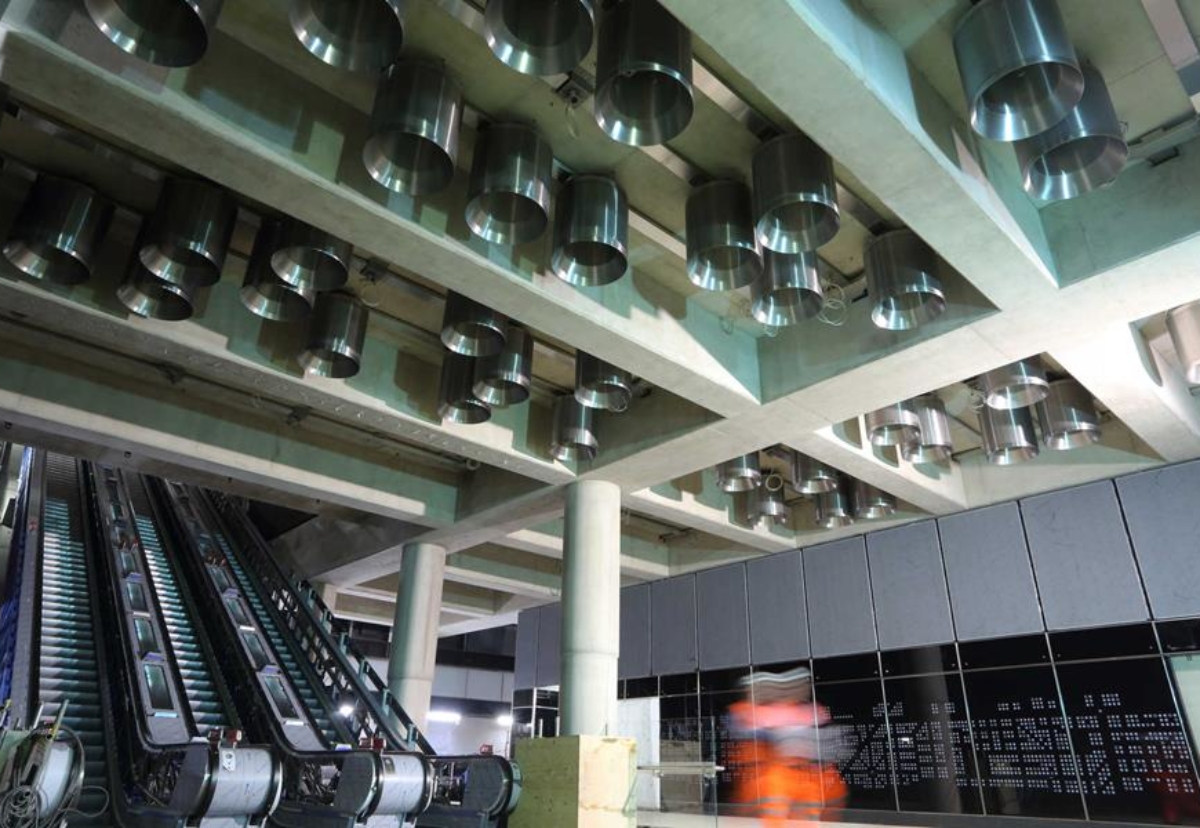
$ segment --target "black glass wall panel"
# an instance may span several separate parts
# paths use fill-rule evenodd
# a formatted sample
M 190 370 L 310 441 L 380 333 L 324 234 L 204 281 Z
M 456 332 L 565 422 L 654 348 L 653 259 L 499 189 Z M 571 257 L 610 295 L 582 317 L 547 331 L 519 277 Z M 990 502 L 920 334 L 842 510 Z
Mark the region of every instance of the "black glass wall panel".
M 819 733 L 822 766 L 835 765 L 848 789 L 847 807 L 853 809 L 896 810 L 882 684 L 878 678 L 872 680 L 820 683 L 815 684 L 816 701 L 828 709 L 830 721 Z

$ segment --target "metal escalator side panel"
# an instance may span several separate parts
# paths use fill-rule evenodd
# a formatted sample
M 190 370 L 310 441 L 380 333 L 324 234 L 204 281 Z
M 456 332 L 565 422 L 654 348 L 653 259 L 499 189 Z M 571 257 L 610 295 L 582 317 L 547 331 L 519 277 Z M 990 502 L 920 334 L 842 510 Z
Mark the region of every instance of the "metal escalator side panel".
M 40 529 L 44 482 L 44 453 L 27 448 L 23 453 L 20 485 L 11 544 L 7 585 L 8 595 L 0 612 L 0 667 L 3 671 L 3 678 L 0 682 L 0 700 L 10 700 L 12 704 L 9 713 L 10 720 L 28 725 L 37 705 L 36 691 L 38 674 L 37 642 L 40 612 Z

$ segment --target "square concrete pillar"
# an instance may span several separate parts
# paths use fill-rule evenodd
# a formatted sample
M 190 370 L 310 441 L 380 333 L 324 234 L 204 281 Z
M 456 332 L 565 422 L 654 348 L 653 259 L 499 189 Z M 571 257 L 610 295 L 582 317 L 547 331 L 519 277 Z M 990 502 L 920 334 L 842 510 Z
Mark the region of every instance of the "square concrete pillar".
M 632 795 L 636 774 L 636 740 L 583 735 L 554 738 L 520 740 L 515 745 L 515 760 L 521 768 L 523 780 L 520 801 L 509 822 L 511 828 L 635 828 L 636 800 Z

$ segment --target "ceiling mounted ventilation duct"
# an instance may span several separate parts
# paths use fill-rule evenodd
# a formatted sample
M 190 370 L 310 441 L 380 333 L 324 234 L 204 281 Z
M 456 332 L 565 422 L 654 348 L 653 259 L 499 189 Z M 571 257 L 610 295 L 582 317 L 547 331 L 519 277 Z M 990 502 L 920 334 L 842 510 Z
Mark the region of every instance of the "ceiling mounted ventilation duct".
M 753 452 L 721 463 L 717 468 L 718 487 L 728 493 L 739 492 L 757 488 L 762 478 L 758 452 Z
M 1015 144 L 1015 150 L 1025 189 L 1032 197 L 1044 200 L 1069 199 L 1103 186 L 1116 179 L 1128 158 L 1128 146 L 1124 137 L 1124 130 L 1115 110 L 1104 79 L 1093 66 L 1084 65 L 1086 84 L 1082 99 L 1062 120 L 1044 132 Z
M 476 362 L 473 358 L 452 352 L 444 352 L 440 379 L 438 413 L 443 422 L 449 422 L 461 424 L 477 424 L 489 420 L 491 416 L 491 408 L 474 394 Z
M 353 71 L 378 72 L 391 63 L 400 53 L 404 38 L 404 17 L 406 0 L 292 0 L 289 15 L 292 28 L 301 44 L 318 59 L 332 66 Z
M 424 196 L 439 193 L 451 184 L 456 169 L 463 103 L 461 88 L 441 64 L 423 60 L 405 59 L 392 64 L 383 74 L 376 91 L 371 120 L 370 136 L 363 148 L 363 161 L 370 176 L 386 188 L 413 196 Z
M 485 8 L 484 30 L 488 45 L 499 60 L 519 72 L 536 75 L 550 75 L 571 72 L 591 50 L 594 27 L 593 0 L 489 0 Z
M 906 446 L 918 441 L 920 437 L 920 420 L 911 401 L 903 401 L 868 413 L 865 417 L 865 423 L 871 444 L 878 446 Z
M 118 300 L 134 314 L 147 318 L 169 321 L 181 321 L 190 318 L 194 312 L 196 286 L 169 283 L 159 278 L 145 268 L 135 252 L 131 259 L 124 279 L 117 291 Z
M 1005 365 L 985 373 L 980 378 L 980 386 L 986 405 L 995 409 L 1012 409 L 1028 407 L 1037 403 L 1044 399 L 1047 393 L 1048 383 L 1043 365 L 1040 358 L 1034 357 Z
M 139 241 L 141 261 L 151 273 L 170 283 L 190 287 L 206 287 L 218 282 L 236 223 L 237 205 L 226 191 L 217 186 L 200 180 L 171 178 L 165 181 L 154 211 L 147 220 Z
M 779 474 L 771 474 L 764 479 L 759 501 L 759 509 L 762 515 L 779 521 L 784 520 L 789 516 L 790 510 L 785 500 L 784 481 Z
M 693 284 L 705 290 L 716 291 L 732 290 L 751 284 L 761 276 L 763 269 L 762 257 L 755 235 L 751 211 L 751 193 L 745 185 L 731 180 L 715 180 L 693 188 L 686 204 L 686 238 L 688 275 Z
M 114 205 L 89 187 L 68 179 L 41 174 L 36 179 L 25 200 L 3 247 L 4 256 L 18 269 L 29 276 L 59 285 L 69 286 L 83 283 L 90 278 L 94 257 L 111 221 Z
M 311 314 L 316 295 L 310 280 L 301 287 L 296 287 L 280 278 L 272 266 L 272 254 L 278 249 L 281 226 L 279 222 L 270 221 L 263 223 L 256 237 L 240 293 L 241 302 L 253 313 L 266 319 L 278 321 L 294 321 L 305 318 Z
M 440 339 L 448 350 L 467 356 L 476 357 L 494 356 L 501 353 L 505 343 L 509 324 L 505 316 L 458 293 L 448 292 L 446 300 Z
M 556 276 L 571 284 L 582 287 L 602 286 L 617 281 L 625 275 L 628 265 L 628 206 L 624 193 L 613 178 L 597 175 L 578 175 L 570 178 L 559 193 L 556 209 L 552 266 Z
M 368 310 L 352 295 L 340 292 L 319 294 L 316 301 L 313 316 L 306 336 L 306 347 L 299 360 L 306 373 L 322 377 L 347 378 L 356 375 L 360 369 L 368 321 Z
M 1200 384 L 1200 300 L 1173 308 L 1166 316 L 1166 324 L 1169 335 L 1184 372 L 1187 382 L 1193 385 Z
M 632 384 L 630 374 L 626 371 L 583 352 L 577 352 L 576 361 L 576 381 L 574 395 L 579 402 L 586 407 L 620 413 L 628 409 L 632 396 Z
M 812 252 L 793 254 L 782 254 L 766 250 L 764 254 L 764 268 L 762 276 L 751 285 L 751 311 L 754 318 L 761 324 L 778 327 L 792 325 L 816 317 L 822 310 L 824 301 L 816 254 Z
M 755 152 L 753 160 L 753 184 L 754 214 L 758 239 L 762 247 L 781 253 L 795 253 L 814 250 L 832 239 L 840 228 L 840 216 L 832 161 L 828 154 L 804 134 L 796 133 L 776 137 L 763 143 Z
M 1092 444 L 1100 439 L 1101 430 L 1093 398 L 1081 384 L 1069 377 L 1050 382 L 1046 398 L 1036 406 L 1044 447 L 1053 450 L 1069 450 Z
M 529 397 L 532 378 L 532 367 L 534 339 L 524 327 L 510 322 L 503 348 L 499 354 L 477 359 L 475 365 L 474 395 L 488 405 L 495 407 L 504 407 L 525 402 Z
M 820 493 L 815 496 L 815 515 L 817 524 L 827 529 L 839 528 L 849 526 L 854 523 L 854 518 L 848 491 L 850 484 L 848 480 L 842 480 L 838 487 L 830 491 Z
M 868 243 L 865 254 L 865 266 L 868 290 L 872 303 L 872 320 L 877 327 L 888 330 L 909 330 L 940 315 L 946 308 L 945 296 L 941 282 L 936 274 L 938 265 L 936 254 L 913 231 L 904 229 L 881 234 Z
M 289 217 L 278 222 L 272 247 L 269 252 L 269 264 L 280 279 L 298 289 L 318 291 L 333 290 L 344 286 L 348 279 L 352 250 L 352 245 L 326 232 Z
M 912 463 L 945 465 L 950 461 L 953 449 L 949 421 L 943 401 L 936 394 L 926 394 L 913 399 L 911 403 L 917 415 L 919 424 L 919 439 L 915 442 L 902 445 L 901 450 L 903 459 Z
M 692 54 L 691 33 L 655 0 L 620 0 L 616 6 L 603 14 L 599 25 L 596 90 L 594 97 L 594 113 L 598 124 L 609 137 L 622 143 L 639 146 L 661 144 L 673 138 L 686 128 L 693 116 Z
M 539 238 L 547 227 L 550 205 L 553 157 L 550 147 L 533 127 L 516 123 L 490 124 L 479 131 L 469 181 L 468 202 L 465 212 L 466 221 L 474 234 L 491 243 L 509 245 L 527 243 Z
M 897 507 L 897 499 L 893 496 L 872 485 L 860 480 L 855 480 L 852 489 L 853 509 L 855 518 L 865 520 L 876 520 L 888 518 L 895 514 Z
M 210 34 L 216 25 L 224 0 L 85 0 L 85 6 L 99 30 L 120 49 L 150 63 L 171 67 L 189 66 L 199 61 L 207 50 Z
M 988 462 L 995 465 L 1010 465 L 1031 459 L 1038 454 L 1038 445 L 1030 408 L 1022 408 L 1001 410 L 984 406 L 979 412 L 979 416 L 983 446 Z
M 954 34 L 955 53 L 973 127 L 982 137 L 1011 142 L 1041 133 L 1063 120 L 1084 94 L 1085 80 L 1056 0 L 984 0 L 974 5 L 959 22 Z
M 561 395 L 555 399 L 553 414 L 553 434 L 551 446 L 551 455 L 556 459 L 563 462 L 591 461 L 595 459 L 599 446 L 594 429 L 594 410 L 580 404 L 574 395 Z
M 804 454 L 797 452 L 793 454 L 792 467 L 793 487 L 802 494 L 816 494 L 832 491 L 838 487 L 838 474 L 835 469 Z

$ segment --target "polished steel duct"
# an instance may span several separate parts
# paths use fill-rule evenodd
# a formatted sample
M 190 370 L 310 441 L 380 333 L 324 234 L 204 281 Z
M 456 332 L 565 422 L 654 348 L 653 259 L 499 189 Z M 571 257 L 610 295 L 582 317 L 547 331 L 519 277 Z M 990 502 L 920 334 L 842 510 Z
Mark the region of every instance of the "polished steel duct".
M 199 61 L 207 50 L 210 35 L 216 25 L 224 0 L 85 0 L 85 6 L 95 24 L 106 37 L 122 50 L 150 63 L 171 67 L 189 66 Z
M 1044 200 L 1059 200 L 1072 198 L 1105 185 L 1116 179 L 1126 162 L 1129 150 L 1124 137 L 1124 129 L 1117 115 L 1103 77 L 1093 66 L 1085 64 L 1083 72 L 1086 82 L 1082 99 L 1063 119 L 1044 132 L 1015 144 L 1015 150 L 1025 189 L 1032 197 Z
M 478 399 L 493 407 L 502 407 L 522 403 L 528 399 L 532 381 L 532 366 L 534 339 L 525 328 L 511 322 L 507 328 L 506 338 L 502 350 L 497 354 L 476 359 L 473 392 Z
M 1200 384 L 1200 300 L 1176 307 L 1167 313 L 1166 321 L 1167 330 L 1188 383 L 1193 385 Z
M 322 377 L 347 378 L 356 375 L 360 368 L 369 314 L 367 308 L 352 295 L 340 292 L 322 293 L 317 298 L 306 338 L 306 347 L 300 357 L 300 362 L 306 373 Z
M 802 494 L 817 494 L 834 490 L 838 485 L 838 474 L 835 469 L 800 452 L 795 452 L 792 459 L 791 470 L 793 487 Z
M 363 148 L 363 162 L 371 177 L 386 188 L 413 196 L 424 196 L 439 193 L 451 184 L 456 169 L 463 106 L 461 88 L 441 64 L 417 59 L 405 59 L 392 64 L 383 74 L 377 87 L 371 119 L 370 135 Z
M 570 178 L 559 193 L 556 206 L 552 268 L 557 276 L 570 284 L 582 287 L 602 286 L 620 279 L 628 270 L 628 206 L 624 193 L 613 178 L 597 175 L 578 175 Z
M 1069 450 L 1092 444 L 1100 439 L 1101 431 L 1094 399 L 1080 383 L 1070 378 L 1063 378 L 1050 382 L 1046 398 L 1035 406 L 1044 446 L 1052 450 Z
M 711 181 L 694 188 L 686 202 L 686 237 L 688 278 L 699 288 L 714 291 L 731 290 L 749 285 L 759 278 L 763 271 L 762 257 L 755 234 L 751 210 L 751 196 L 749 188 L 739 182 L 728 179 Z
M 858 519 L 865 520 L 876 520 L 888 518 L 895 514 L 897 507 L 897 499 L 893 496 L 876 487 L 861 480 L 856 479 L 853 483 L 852 492 L 853 515 Z
M 473 358 L 454 352 L 444 352 L 443 357 L 439 389 L 438 413 L 443 422 L 449 422 L 461 424 L 479 424 L 491 418 L 491 408 L 474 394 L 476 362 Z
M 920 421 L 912 401 L 903 401 L 868 413 L 865 417 L 865 423 L 871 444 L 878 446 L 906 446 L 918 441 L 920 436 Z
M 849 490 L 851 483 L 844 478 L 836 489 L 814 495 L 816 524 L 828 529 L 845 527 L 854 524 L 854 517 Z
M 220 187 L 201 180 L 170 178 L 165 181 L 153 212 L 148 219 L 141 235 L 140 256 L 142 262 L 150 272 L 170 283 L 190 287 L 206 287 L 218 282 L 236 223 L 237 205 L 229 194 Z
M 735 523 L 752 528 L 759 526 L 765 518 L 761 507 L 762 493 L 758 487 L 731 493 L 731 518 Z
M 197 288 L 193 285 L 177 285 L 160 279 L 144 267 L 137 255 L 132 255 L 125 277 L 117 290 L 118 300 L 131 312 L 142 317 L 166 321 L 183 321 L 193 316 Z
M 620 0 L 614 7 L 602 15 L 599 26 L 597 54 L 597 79 L 594 100 L 594 115 L 601 129 L 614 140 L 631 145 L 654 145 L 669 141 L 685 129 L 693 116 L 692 52 L 691 33 L 656 0 Z
M 253 313 L 266 319 L 278 321 L 294 321 L 305 318 L 311 314 L 316 296 L 310 280 L 297 286 L 283 280 L 272 267 L 272 254 L 278 249 L 281 229 L 281 224 L 276 221 L 263 222 L 256 237 L 240 293 L 241 302 Z
M 309 52 L 326 64 L 353 71 L 379 72 L 399 56 L 404 39 L 404 20 L 406 0 L 292 0 L 289 13 L 290 22 L 298 40 Z
M 586 407 L 620 413 L 628 409 L 632 396 L 632 382 L 629 372 L 581 351 L 576 354 L 575 398 Z
M 980 376 L 980 388 L 987 406 L 997 409 L 1012 409 L 1030 406 L 1046 398 L 1048 383 L 1044 367 L 1038 356 L 1001 366 Z
M 865 253 L 865 266 L 868 290 L 872 304 L 872 320 L 877 327 L 888 330 L 909 330 L 940 315 L 945 309 L 945 296 L 941 282 L 937 275 L 937 256 L 913 231 L 904 229 L 883 233 L 869 241 Z
M 353 249 L 351 244 L 301 221 L 288 217 L 278 223 L 272 248 L 269 252 L 269 263 L 278 277 L 299 290 L 329 291 L 344 286 L 348 279 Z
M 550 146 L 532 126 L 516 123 L 490 124 L 480 130 L 470 175 L 465 219 L 473 233 L 491 243 L 510 245 L 530 242 L 541 236 L 547 226 L 550 207 L 553 157 Z
M 840 228 L 840 217 L 832 159 L 813 141 L 801 132 L 779 136 L 765 142 L 756 150 L 753 159 L 753 202 L 758 240 L 764 248 L 781 253 L 791 254 L 814 250 L 832 239 Z
M 759 508 L 762 515 L 778 520 L 786 519 L 791 513 L 785 499 L 784 480 L 779 474 L 770 474 L 764 480 L 760 491 Z
M 1039 453 L 1031 408 L 997 409 L 986 406 L 978 410 L 984 451 L 989 463 L 996 465 L 1009 465 L 1031 459 Z
M 9 233 L 3 248 L 4 255 L 17 269 L 34 278 L 65 286 L 77 285 L 90 279 L 94 257 L 108 229 L 114 210 L 112 203 L 87 186 L 68 179 L 41 174 L 34 182 Z
M 985 138 L 1011 142 L 1041 133 L 1063 120 L 1084 94 L 1085 80 L 1056 0 L 984 0 L 973 5 L 960 21 L 954 33 L 954 49 L 973 128 Z
M 493 356 L 501 353 L 506 340 L 509 324 L 505 316 L 484 305 L 455 292 L 449 292 L 446 297 L 441 333 L 441 340 L 448 350 L 467 356 L 476 357 Z
M 758 487 L 762 477 L 758 452 L 753 452 L 721 463 L 717 468 L 718 486 L 724 491 L 729 493 L 750 490 Z
M 945 465 L 950 461 L 953 449 L 949 421 L 943 401 L 935 394 L 925 394 L 913 399 L 911 403 L 917 415 L 919 424 L 919 440 L 902 445 L 901 452 L 903 459 L 912 463 Z
M 561 395 L 555 399 L 553 413 L 553 432 L 550 450 L 553 457 L 562 462 L 590 461 L 595 459 L 599 447 L 594 428 L 594 410 L 583 405 L 572 395 Z
M 792 325 L 816 317 L 822 310 L 824 303 L 823 291 L 818 270 L 817 255 L 813 252 L 783 254 L 765 250 L 764 255 L 764 269 L 761 277 L 751 284 L 751 314 L 761 324 L 777 327 Z
M 594 28 L 593 0 L 488 0 L 484 15 L 484 33 L 489 46 L 499 60 L 519 72 L 536 75 L 550 75 L 571 72 L 591 50 Z

